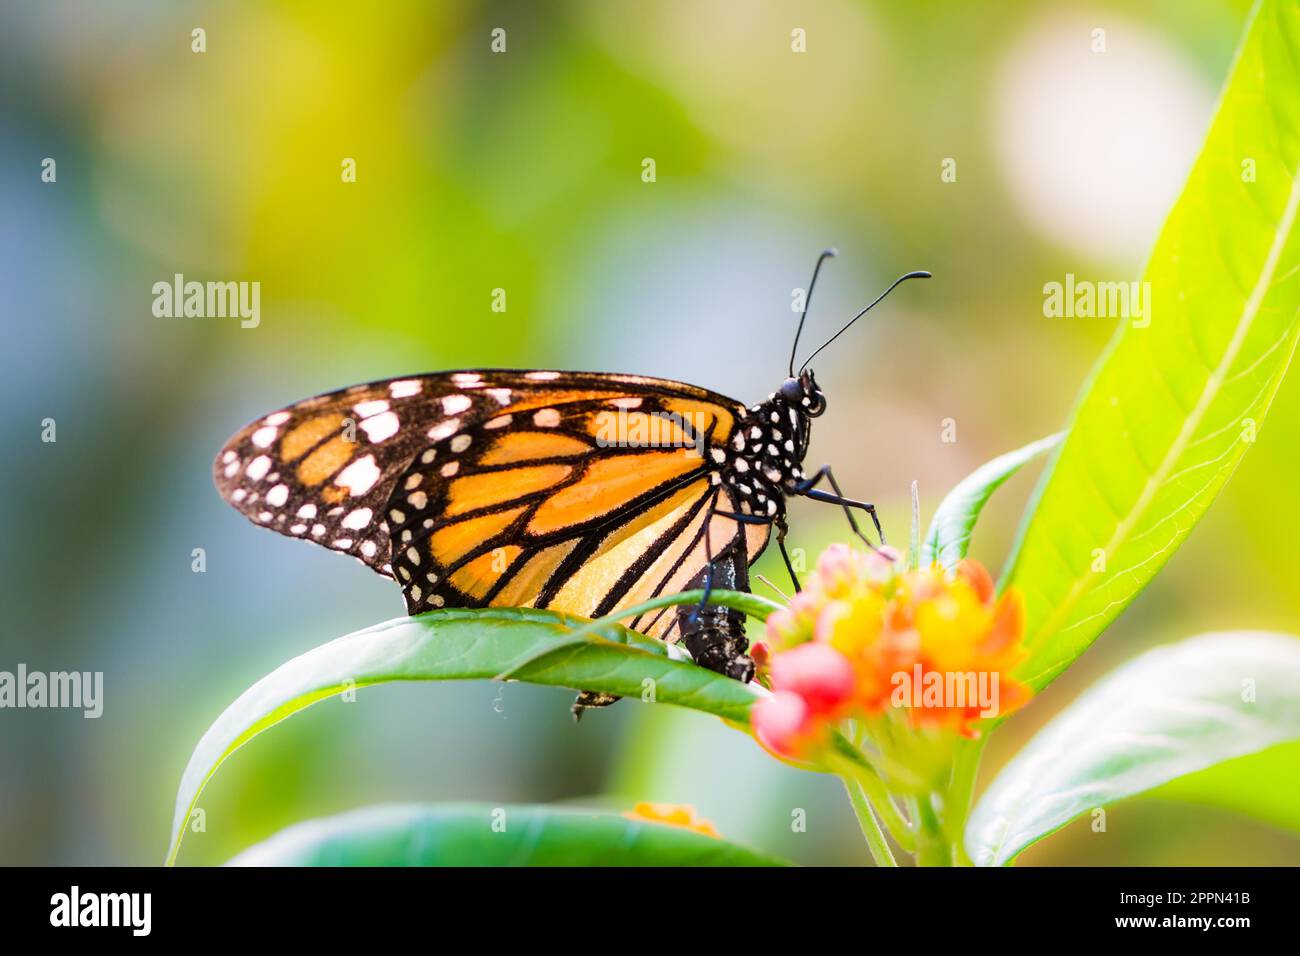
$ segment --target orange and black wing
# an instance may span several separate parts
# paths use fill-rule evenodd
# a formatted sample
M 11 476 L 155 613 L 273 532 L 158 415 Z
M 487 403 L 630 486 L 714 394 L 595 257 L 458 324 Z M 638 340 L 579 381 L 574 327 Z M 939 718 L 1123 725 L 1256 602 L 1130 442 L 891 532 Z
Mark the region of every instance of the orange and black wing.
M 486 370 L 418 376 L 361 385 L 309 399 L 252 422 L 226 443 L 213 467 L 221 495 L 257 524 L 354 555 L 381 574 L 398 577 L 411 611 L 442 605 L 533 605 L 587 615 L 605 613 L 657 594 L 683 590 L 713 556 L 743 553 L 751 562 L 766 543 L 767 526 L 738 524 L 711 511 L 737 510 L 708 467 L 711 448 L 726 443 L 743 408 L 737 402 L 689 385 L 646 377 L 570 372 Z
M 398 483 L 386 513 L 393 540 L 393 565 L 411 613 L 443 606 L 537 606 L 594 618 L 658 595 L 688 589 L 710 562 L 739 554 L 746 565 L 766 544 L 767 525 L 743 525 L 714 511 L 738 511 L 730 492 L 719 485 L 709 449 L 729 436 L 736 418 L 732 409 L 678 395 L 646 395 L 582 400 L 503 414 L 440 438 L 421 451 Z M 648 633 L 671 639 L 672 618 L 645 622 Z

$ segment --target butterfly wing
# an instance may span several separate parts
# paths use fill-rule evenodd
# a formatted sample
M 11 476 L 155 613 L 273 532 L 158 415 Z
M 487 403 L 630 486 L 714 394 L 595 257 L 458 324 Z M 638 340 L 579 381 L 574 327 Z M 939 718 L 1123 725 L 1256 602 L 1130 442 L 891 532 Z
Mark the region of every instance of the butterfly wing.
M 735 520 L 711 512 L 736 508 L 708 465 L 713 440 L 734 423 L 720 419 L 718 406 L 692 405 L 660 395 L 578 401 L 531 410 L 523 420 L 509 412 L 442 438 L 423 449 L 398 483 L 386 515 L 394 540 L 393 564 L 411 613 L 444 606 L 537 606 L 595 618 L 659 594 L 682 590 L 714 556 L 732 553 L 741 538 L 740 553 L 757 555 L 766 540 L 766 525 L 745 533 Z M 672 622 L 666 618 L 656 636 L 667 636 Z
M 698 537 L 710 488 L 703 455 L 729 438 L 742 405 L 697 387 L 661 379 L 596 373 L 490 370 L 442 373 L 370 383 L 308 399 L 248 424 L 224 446 L 213 465 L 216 484 L 223 497 L 253 521 L 287 536 L 302 537 L 354 556 L 382 574 L 399 577 L 410 609 L 424 609 L 437 598 L 458 604 L 531 604 L 599 614 L 610 601 L 588 601 L 596 593 L 665 593 L 698 559 L 679 539 Z M 710 541 L 732 541 L 741 531 L 733 526 L 725 538 L 711 531 Z M 642 574 L 630 579 L 634 554 Z M 652 572 L 663 575 L 659 586 L 650 586 Z M 404 581 L 395 566 L 412 575 Z

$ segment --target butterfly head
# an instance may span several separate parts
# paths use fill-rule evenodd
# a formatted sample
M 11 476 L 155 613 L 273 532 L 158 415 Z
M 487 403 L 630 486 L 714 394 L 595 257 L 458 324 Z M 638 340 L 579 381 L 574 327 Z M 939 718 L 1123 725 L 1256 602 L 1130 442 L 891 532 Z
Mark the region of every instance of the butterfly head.
M 810 418 L 817 417 L 825 412 L 827 404 L 824 394 L 816 382 L 812 369 L 805 369 L 797 376 L 787 378 L 780 388 L 780 394 L 787 404 Z

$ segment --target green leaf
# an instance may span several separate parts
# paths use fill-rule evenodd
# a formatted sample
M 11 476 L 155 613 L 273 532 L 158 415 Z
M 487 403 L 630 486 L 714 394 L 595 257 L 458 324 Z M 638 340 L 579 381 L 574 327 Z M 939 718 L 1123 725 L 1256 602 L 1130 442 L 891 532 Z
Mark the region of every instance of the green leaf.
M 1143 795 L 1147 798 L 1187 802 L 1228 810 L 1300 835 L 1300 802 L 1296 796 L 1300 791 L 1300 742 L 1290 742 L 1237 758 L 1176 779 Z
M 627 818 L 618 814 L 539 806 L 451 805 L 377 806 L 298 824 L 239 854 L 229 865 L 241 866 L 785 866 L 787 861 L 680 827 Z
M 1256 8 L 1204 148 L 1156 244 L 1145 275 L 1151 291 L 1149 318 L 1123 321 L 1079 401 L 1065 441 L 1040 484 L 1004 581 L 1019 587 L 1026 600 L 1026 645 L 1031 652 L 1019 675 L 1041 689 L 1071 664 L 1152 578 L 1176 550 L 1232 474 L 1263 421 L 1296 347 L 1300 306 L 1300 231 L 1295 228 L 1300 199 L 1300 4 L 1268 0 Z
M 655 702 L 675 704 L 709 713 L 735 723 L 747 723 L 749 709 L 763 691 L 697 666 L 676 648 L 609 622 L 592 622 L 543 610 L 506 608 L 448 609 L 390 621 L 337 639 L 293 659 L 251 686 L 219 716 L 200 740 L 184 772 L 176 800 L 168 863 L 173 863 L 200 792 L 224 760 L 254 736 L 312 704 L 350 688 L 401 680 L 491 679 L 507 673 L 512 679 L 641 698 L 647 686 L 652 686 Z M 714 590 L 710 601 L 764 616 L 778 605 L 753 595 Z M 651 607 L 696 602 L 700 591 L 658 599 L 619 614 L 623 617 Z
M 983 507 L 994 491 L 1028 462 L 1058 445 L 1065 433 L 1057 433 L 995 458 L 981 466 L 957 484 L 944 498 L 932 519 L 921 555 L 921 565 L 926 566 L 937 561 L 950 571 L 967 555 L 972 532 Z
M 1211 633 L 1149 651 L 1097 683 L 1047 724 L 994 780 L 972 814 L 965 833 L 965 845 L 972 860 L 980 865 L 1005 865 L 1027 847 L 1086 812 L 1229 759 L 1300 738 L 1300 639 L 1264 632 Z

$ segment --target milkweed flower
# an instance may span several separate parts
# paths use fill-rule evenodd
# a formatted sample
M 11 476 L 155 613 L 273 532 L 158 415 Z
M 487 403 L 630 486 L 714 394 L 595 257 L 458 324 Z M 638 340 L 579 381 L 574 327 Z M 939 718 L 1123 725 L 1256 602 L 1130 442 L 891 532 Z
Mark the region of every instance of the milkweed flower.
M 943 737 L 977 736 L 980 719 L 1008 714 L 1029 700 L 1030 690 L 1010 675 L 1022 658 L 1023 610 L 1019 594 L 1011 589 L 998 596 L 985 568 L 968 559 L 950 573 L 938 565 L 908 570 L 892 548 L 868 553 L 835 544 L 822 554 L 804 589 L 783 609 L 769 616 L 759 660 L 759 677 L 774 693 L 755 704 L 751 722 L 761 744 L 783 757 L 806 759 L 815 755 L 833 727 L 847 720 L 861 721 L 868 732 L 901 722 L 910 730 Z M 897 733 L 880 734 L 896 744 Z

